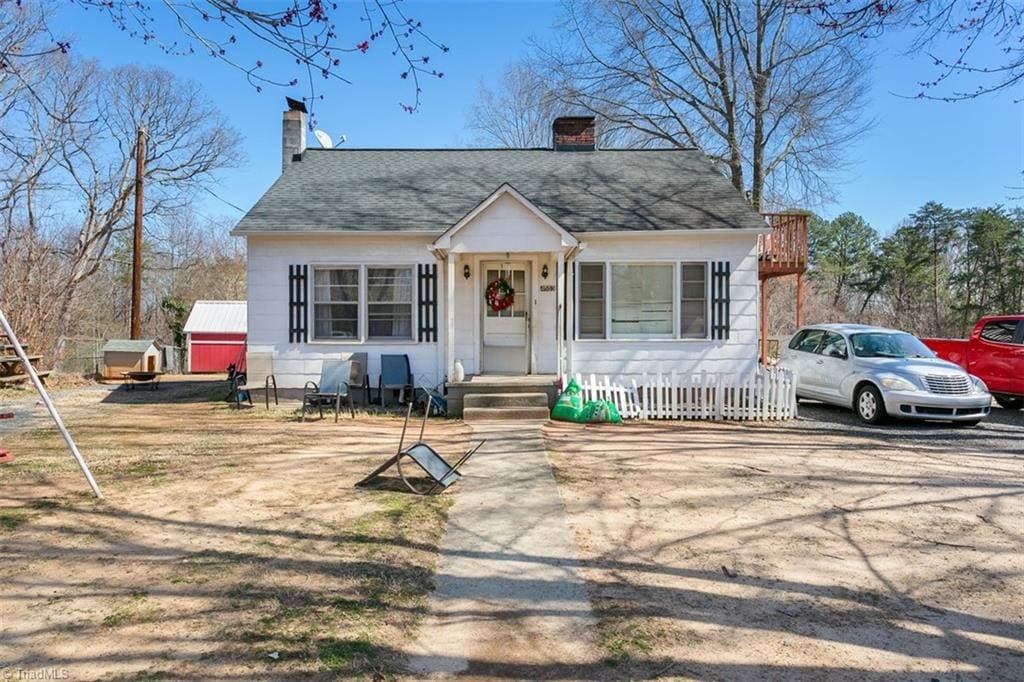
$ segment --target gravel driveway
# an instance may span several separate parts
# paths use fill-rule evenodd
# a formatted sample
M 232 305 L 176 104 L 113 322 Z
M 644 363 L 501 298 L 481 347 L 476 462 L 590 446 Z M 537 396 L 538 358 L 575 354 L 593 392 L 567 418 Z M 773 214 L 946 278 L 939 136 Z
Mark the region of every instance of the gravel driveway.
M 801 401 L 799 408 L 799 418 L 792 423 L 793 428 L 825 431 L 833 434 L 849 436 L 856 435 L 942 447 L 961 447 L 966 450 L 978 450 L 1005 453 L 1024 454 L 1024 410 L 1010 411 L 994 405 L 990 416 L 976 426 L 958 426 L 945 422 L 892 421 L 878 426 L 864 425 L 851 410 L 811 401 Z

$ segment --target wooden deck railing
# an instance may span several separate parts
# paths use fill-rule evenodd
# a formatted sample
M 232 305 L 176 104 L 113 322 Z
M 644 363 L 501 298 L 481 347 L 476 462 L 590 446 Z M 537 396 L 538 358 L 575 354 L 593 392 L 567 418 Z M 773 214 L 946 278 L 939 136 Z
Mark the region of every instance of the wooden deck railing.
M 762 278 L 803 273 L 807 270 L 808 248 L 808 224 L 807 215 L 791 213 L 772 213 L 763 215 L 772 228 L 772 233 L 759 236 L 759 271 Z

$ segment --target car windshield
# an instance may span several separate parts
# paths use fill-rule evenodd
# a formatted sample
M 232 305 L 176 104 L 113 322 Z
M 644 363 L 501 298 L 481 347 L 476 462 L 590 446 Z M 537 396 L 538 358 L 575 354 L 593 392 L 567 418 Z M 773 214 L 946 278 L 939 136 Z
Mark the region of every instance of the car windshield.
M 855 355 L 859 357 L 921 358 L 932 358 L 936 355 L 917 338 L 907 333 L 870 332 L 866 333 L 853 334 L 850 338 Z

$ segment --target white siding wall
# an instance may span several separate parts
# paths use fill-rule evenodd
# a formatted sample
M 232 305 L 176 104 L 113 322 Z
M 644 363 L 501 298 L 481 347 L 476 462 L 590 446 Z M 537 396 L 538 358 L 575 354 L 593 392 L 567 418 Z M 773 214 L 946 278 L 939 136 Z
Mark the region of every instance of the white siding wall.
M 557 262 L 555 254 L 545 253 L 538 255 L 534 265 L 533 284 L 534 296 L 532 320 L 533 328 L 533 372 L 540 374 L 552 374 L 558 371 L 557 317 L 558 305 L 557 282 Z M 543 265 L 547 265 L 549 272 L 547 279 L 542 278 Z M 549 291 L 540 291 L 543 286 L 554 287 Z
M 646 261 L 728 261 L 731 265 L 730 339 L 726 340 L 576 340 L 572 349 L 572 372 L 601 374 L 630 379 L 645 372 L 670 371 L 687 372 L 713 371 L 747 373 L 756 368 L 758 353 L 758 267 L 755 235 L 747 233 L 736 236 L 695 232 L 664 236 L 601 237 L 581 235 L 587 246 L 577 258 L 577 262 Z
M 477 295 L 481 289 L 478 262 L 474 256 L 467 254 L 455 255 L 455 295 L 453 308 L 454 318 L 454 359 L 461 362 L 467 374 L 478 374 L 480 365 L 478 333 L 479 325 L 476 318 L 480 316 Z M 462 272 L 467 263 L 471 269 L 471 276 L 467 281 Z
M 275 352 L 275 373 L 282 388 L 301 388 L 306 381 L 318 379 L 322 359 L 336 358 L 342 352 L 367 352 L 371 385 L 376 385 L 381 354 L 408 354 L 416 384 L 435 385 L 441 381 L 443 360 L 439 356 L 439 344 L 400 341 L 342 342 L 319 342 L 313 340 L 312 288 L 309 289 L 309 343 L 290 343 L 288 334 L 289 304 L 288 267 L 295 264 L 309 264 L 310 284 L 313 278 L 312 265 L 408 265 L 436 263 L 435 258 L 427 249 L 433 238 L 425 235 L 404 235 L 399 237 L 299 237 L 249 237 L 247 249 L 248 273 L 248 347 L 250 351 Z M 443 267 L 439 265 L 438 313 L 443 314 Z M 439 320 L 438 339 L 444 338 L 444 322 Z M 414 288 L 414 339 L 417 324 Z
M 471 221 L 452 235 L 450 248 L 451 252 L 482 253 L 510 252 L 515 253 L 551 251 L 561 250 L 561 237 L 556 231 L 546 224 L 518 200 L 509 194 L 503 194 Z
M 322 358 L 333 358 L 344 352 L 368 352 L 370 383 L 376 384 L 381 353 L 408 353 L 417 384 L 435 385 L 444 378 L 446 264 L 438 263 L 438 343 L 396 342 L 310 342 L 298 344 L 288 342 L 288 266 L 293 264 L 324 265 L 408 265 L 437 263 L 427 247 L 434 239 L 428 235 L 398 236 L 248 237 L 248 344 L 251 351 L 274 351 L 275 369 L 280 387 L 301 388 L 305 381 L 318 378 Z M 712 371 L 749 372 L 757 363 L 758 287 L 755 234 L 723 235 L 697 232 L 666 236 L 631 235 L 610 237 L 581 235 L 586 247 L 577 257 L 578 262 L 607 261 L 729 261 L 731 265 L 731 337 L 727 340 L 581 340 L 573 342 L 571 371 L 627 377 L 660 370 L 686 372 Z M 504 259 L 506 249 L 513 259 L 532 261 L 533 331 L 533 370 L 536 374 L 557 372 L 557 291 L 540 292 L 541 285 L 557 285 L 557 266 L 552 254 L 538 252 L 559 249 L 557 234 L 507 196 L 454 236 L 469 232 L 452 246 L 479 248 L 487 253 L 456 254 L 454 313 L 455 318 L 454 357 L 462 361 L 468 374 L 479 372 L 482 294 L 481 261 Z M 313 332 L 312 292 L 310 288 L 309 312 L 310 340 Z M 463 265 L 471 266 L 470 280 L 463 278 Z M 542 280 L 540 274 L 545 263 L 549 269 L 548 280 Z

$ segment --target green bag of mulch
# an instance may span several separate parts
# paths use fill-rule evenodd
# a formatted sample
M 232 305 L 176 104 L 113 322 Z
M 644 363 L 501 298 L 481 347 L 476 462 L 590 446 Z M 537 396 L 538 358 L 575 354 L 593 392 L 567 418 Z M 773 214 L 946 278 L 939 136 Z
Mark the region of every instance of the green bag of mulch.
M 551 418 L 555 420 L 567 421 L 580 423 L 586 421 L 580 417 L 583 407 L 581 395 L 581 389 L 575 379 L 571 379 L 566 387 L 559 396 L 551 412 Z
M 622 418 L 613 402 L 605 400 L 594 400 L 588 402 L 583 408 L 580 414 L 580 421 L 590 423 L 622 423 Z

